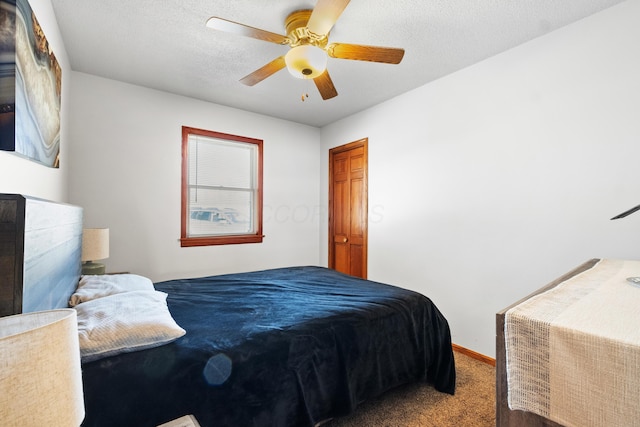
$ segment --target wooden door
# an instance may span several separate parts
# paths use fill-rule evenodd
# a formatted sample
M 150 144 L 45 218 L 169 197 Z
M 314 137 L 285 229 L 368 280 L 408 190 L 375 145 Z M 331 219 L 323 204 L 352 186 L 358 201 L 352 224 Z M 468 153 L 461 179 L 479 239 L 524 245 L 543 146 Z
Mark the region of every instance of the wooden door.
M 363 278 L 367 277 L 368 192 L 367 179 L 367 138 L 329 150 L 329 267 L 344 273 Z

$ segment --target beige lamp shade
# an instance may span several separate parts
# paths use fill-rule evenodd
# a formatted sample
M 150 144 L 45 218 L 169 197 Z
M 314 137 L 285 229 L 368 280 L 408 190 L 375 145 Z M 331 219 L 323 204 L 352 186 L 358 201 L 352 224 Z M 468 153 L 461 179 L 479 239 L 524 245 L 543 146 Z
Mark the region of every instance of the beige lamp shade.
M 72 309 L 60 309 L 9 316 L 0 318 L 0 425 L 4 427 L 31 427 L 54 426 L 58 427 L 79 426 L 84 417 L 84 406 L 76 312 Z
M 93 261 L 109 258 L 109 228 L 90 228 L 83 230 L 82 247 L 82 253 L 81 257 L 82 261 Z

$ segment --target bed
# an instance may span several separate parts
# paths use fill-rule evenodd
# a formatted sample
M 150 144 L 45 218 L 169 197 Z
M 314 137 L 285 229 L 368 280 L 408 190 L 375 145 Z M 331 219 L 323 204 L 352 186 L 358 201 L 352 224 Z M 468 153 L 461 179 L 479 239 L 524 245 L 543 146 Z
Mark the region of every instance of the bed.
M 300 266 L 226 275 L 176 280 L 153 284 L 155 295 L 163 295 L 171 318 L 180 332 L 158 346 L 83 357 L 83 376 L 86 416 L 82 426 L 155 426 L 191 413 L 202 426 L 313 426 L 353 412 L 359 403 L 404 384 L 420 381 L 431 383 L 438 391 L 453 394 L 455 389 L 455 369 L 448 323 L 435 305 L 425 296 L 402 288 L 348 276 L 323 267 Z M 81 302 L 76 307 L 81 318 L 82 306 L 114 297 L 121 298 L 120 313 L 135 319 L 144 316 L 131 307 L 140 307 L 133 297 L 146 291 L 132 290 Z M 80 290 L 76 276 L 70 291 L 72 300 Z M 136 275 L 103 277 L 121 282 Z
M 640 391 L 637 367 L 640 362 L 640 331 L 637 327 L 640 316 L 637 306 L 640 301 L 640 288 L 627 280 L 640 274 L 640 260 L 592 259 L 582 264 L 538 291 L 497 313 L 496 393 L 498 426 L 625 425 L 636 425 L 640 414 Z

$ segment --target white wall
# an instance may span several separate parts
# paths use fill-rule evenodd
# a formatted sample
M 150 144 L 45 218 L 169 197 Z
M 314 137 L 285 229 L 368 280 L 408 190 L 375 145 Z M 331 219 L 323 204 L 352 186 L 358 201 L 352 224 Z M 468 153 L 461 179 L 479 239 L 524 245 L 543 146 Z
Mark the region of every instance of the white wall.
M 30 0 L 29 2 L 62 69 L 61 126 L 60 168 L 56 169 L 45 166 L 12 153 L 0 150 L 0 193 L 11 193 L 22 194 L 62 202 L 67 202 L 67 188 L 69 159 L 68 128 L 69 82 L 71 71 L 67 55 L 55 17 L 52 7 L 49 0 Z
M 72 142 L 70 197 L 72 203 L 85 207 L 85 227 L 110 227 L 110 257 L 105 262 L 108 271 L 128 271 L 148 276 L 155 280 L 253 270 L 292 265 L 317 265 L 319 261 L 318 229 L 319 225 L 319 129 L 84 74 L 75 72 L 72 77 L 70 138 Z M 181 248 L 178 240 L 180 235 L 181 165 L 181 129 L 182 125 L 250 137 L 264 140 L 264 243 L 256 244 Z
M 490 356 L 495 355 L 495 313 L 591 257 L 640 258 L 640 214 L 612 222 L 608 218 L 640 202 L 640 51 L 639 0 L 632 0 L 497 56 L 322 129 L 321 195 L 326 209 L 328 148 L 369 137 L 369 278 L 407 287 L 429 295 L 449 320 L 455 343 Z M 326 223 L 321 223 L 321 255 L 326 265 L 327 244 Z

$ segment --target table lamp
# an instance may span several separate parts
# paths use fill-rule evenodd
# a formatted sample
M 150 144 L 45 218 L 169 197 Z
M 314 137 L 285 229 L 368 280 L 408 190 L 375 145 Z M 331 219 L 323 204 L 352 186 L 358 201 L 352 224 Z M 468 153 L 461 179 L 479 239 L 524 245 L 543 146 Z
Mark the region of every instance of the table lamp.
M 82 266 L 82 275 L 98 275 L 105 274 L 105 265 L 93 261 L 105 259 L 109 257 L 109 228 L 90 228 L 83 230 L 82 247 L 82 253 L 81 258 L 83 263 Z
M 638 205 L 625 211 L 611 218 L 611 220 L 614 220 L 623 218 L 639 210 L 640 210 L 640 205 Z M 633 276 L 635 277 L 631 277 L 627 278 L 627 281 L 637 286 L 640 286 L 640 276 Z
M 45 426 L 68 427 L 79 427 L 85 415 L 84 407 L 76 311 L 72 309 L 60 309 L 7 316 L 0 319 L 0 425 L 4 427 L 40 427 Z

